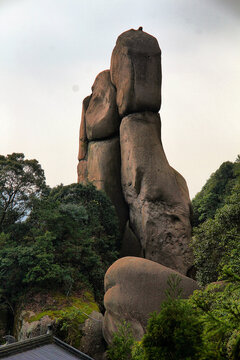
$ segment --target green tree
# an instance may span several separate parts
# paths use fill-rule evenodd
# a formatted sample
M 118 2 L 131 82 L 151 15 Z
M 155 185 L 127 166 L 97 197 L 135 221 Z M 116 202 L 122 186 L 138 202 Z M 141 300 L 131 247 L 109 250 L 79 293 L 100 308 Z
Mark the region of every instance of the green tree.
M 144 359 L 149 360 L 192 360 L 194 359 L 199 360 L 199 355 L 202 349 L 202 325 L 193 309 L 185 300 L 177 299 L 173 299 L 167 301 L 162 304 L 160 313 L 154 313 L 148 322 L 147 331 L 142 340 L 142 344 L 145 356 Z
M 14 153 L 6 156 L 0 155 L 0 232 L 7 232 L 9 227 L 13 224 L 22 219 L 29 213 L 32 207 L 32 202 L 34 198 L 39 198 L 46 188 L 44 172 L 37 160 L 26 160 L 23 153 Z
M 206 220 L 205 222 L 194 229 L 194 235 L 192 243 L 194 253 L 195 263 L 197 270 L 197 280 L 203 285 L 204 285 L 217 280 L 219 276 L 223 276 L 223 269 L 227 264 L 236 274 L 240 275 L 240 200 L 240 177 L 235 185 L 232 190 L 232 193 L 229 197 L 225 199 L 225 205 L 216 211 L 214 218 Z
M 132 353 L 132 359 L 135 360 L 172 360 L 238 360 L 240 357 L 240 306 L 239 302 L 240 292 L 240 277 L 228 269 L 225 272 L 226 281 L 219 284 L 210 284 L 205 290 L 196 290 L 189 299 L 185 300 L 168 298 L 163 304 L 159 314 L 154 313 L 149 320 L 146 333 L 140 343 L 133 344 Z
M 219 284 L 211 284 L 204 290 L 195 291 L 188 302 L 195 310 L 199 318 L 203 325 L 203 331 L 202 335 L 204 352 L 203 350 L 201 359 L 206 360 L 238 360 L 240 357 L 240 306 L 239 302 L 240 292 L 240 277 L 235 274 L 228 269 L 225 273 L 226 281 Z
M 60 186 L 54 189 L 44 198 L 35 199 L 33 209 L 26 219 L 21 224 L 17 224 L 21 231 L 17 238 L 11 234 L 2 234 L 0 238 L 0 282 L 3 294 L 10 301 L 15 302 L 21 293 L 30 288 L 36 287 L 41 288 L 62 288 L 67 295 L 72 291 L 84 287 L 92 289 L 99 300 L 103 297 L 103 281 L 106 270 L 117 258 L 118 253 L 117 249 L 118 231 L 117 218 L 113 207 L 103 192 L 97 191 L 95 187 L 91 185 L 72 184 L 68 186 Z
M 132 348 L 134 344 L 134 339 L 132 330 L 130 324 L 124 321 L 118 328 L 118 331 L 114 334 L 113 341 L 108 350 L 107 351 L 108 358 L 111 360 L 131 360 L 132 358 L 131 354 Z
M 228 161 L 223 163 L 216 172 L 212 174 L 210 178 L 203 187 L 201 191 L 196 195 L 192 202 L 193 208 L 193 225 L 197 226 L 205 221 L 210 218 L 213 218 L 215 214 L 217 209 L 221 208 L 224 204 L 226 199 L 231 193 L 233 187 L 235 186 L 236 182 L 240 175 L 240 163 L 238 157 L 234 163 Z

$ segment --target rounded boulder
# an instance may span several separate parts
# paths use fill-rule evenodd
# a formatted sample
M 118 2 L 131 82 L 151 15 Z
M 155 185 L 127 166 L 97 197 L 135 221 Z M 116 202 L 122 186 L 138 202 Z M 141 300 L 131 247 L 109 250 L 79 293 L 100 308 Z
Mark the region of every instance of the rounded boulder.
M 146 259 L 135 257 L 125 257 L 116 261 L 108 270 L 106 274 L 104 283 L 105 291 L 104 303 L 106 310 L 103 323 L 103 335 L 109 345 L 112 341 L 114 333 L 117 331 L 119 325 L 124 321 L 129 322 L 133 330 L 134 336 L 136 340 L 140 340 L 146 330 L 147 322 L 152 312 L 160 310 L 162 302 L 167 299 L 166 290 L 169 290 L 171 282 L 176 282 L 181 292 L 181 298 L 188 298 L 198 287 L 197 283 L 193 280 L 173 270 L 162 265 Z
M 90 100 L 89 105 L 86 111 L 86 131 L 88 140 L 94 140 L 112 137 L 114 135 L 119 131 L 120 119 L 116 103 L 116 91 L 110 79 L 110 70 L 105 70 L 99 74 L 96 78 L 94 83 L 92 87 L 92 95 Z

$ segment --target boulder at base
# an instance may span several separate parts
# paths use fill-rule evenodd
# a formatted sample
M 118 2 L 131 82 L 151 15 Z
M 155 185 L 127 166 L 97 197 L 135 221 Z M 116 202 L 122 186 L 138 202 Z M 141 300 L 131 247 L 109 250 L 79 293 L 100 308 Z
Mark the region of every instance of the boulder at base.
M 160 108 L 161 102 L 161 52 L 156 38 L 143 31 L 132 29 L 121 34 L 118 38 L 112 54 L 110 71 L 111 73 L 111 79 L 117 90 L 117 100 L 118 110 L 121 117 L 127 114 L 149 110 L 149 111 L 158 112 Z
M 166 298 L 165 290 L 169 289 L 169 281 L 173 281 L 180 280 L 179 287 L 182 291 L 181 298 L 188 298 L 198 287 L 197 283 L 193 280 L 173 270 L 162 265 L 149 260 L 135 257 L 126 257 L 118 260 L 109 268 L 106 274 L 104 283 L 105 287 L 105 292 L 104 303 L 106 310 L 103 323 L 103 336 L 109 345 L 112 341 L 113 335 L 117 330 L 119 325 L 124 321 L 129 322 L 132 327 L 135 339 L 140 340 L 146 330 L 147 322 L 151 313 L 160 310 L 161 304 Z

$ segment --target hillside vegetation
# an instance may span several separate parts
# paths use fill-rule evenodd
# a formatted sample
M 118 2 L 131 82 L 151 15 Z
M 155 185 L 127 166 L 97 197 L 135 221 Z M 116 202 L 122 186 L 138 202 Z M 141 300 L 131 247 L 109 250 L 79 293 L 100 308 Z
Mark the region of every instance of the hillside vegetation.
M 119 242 L 118 223 L 115 211 L 110 201 L 103 192 L 97 191 L 93 185 L 74 184 L 66 186 L 61 185 L 51 189 L 46 185 L 44 173 L 39 163 L 35 160 L 26 160 L 23 154 L 13 154 L 5 157 L 0 155 L 0 297 L 0 310 L 7 307 L 12 316 L 20 299 L 31 290 L 31 294 L 49 290 L 58 290 L 67 296 L 87 290 L 91 291 L 101 308 L 104 289 L 103 285 L 104 275 L 108 267 L 117 259 Z
M 194 219 L 193 238 L 192 246 L 194 251 L 195 263 L 197 271 L 197 280 L 203 285 L 224 278 L 224 270 L 227 269 L 232 271 L 236 274 L 240 275 L 240 157 L 238 156 L 237 160 L 233 163 L 228 161 L 223 163 L 217 171 L 213 173 L 202 189 L 193 200 Z

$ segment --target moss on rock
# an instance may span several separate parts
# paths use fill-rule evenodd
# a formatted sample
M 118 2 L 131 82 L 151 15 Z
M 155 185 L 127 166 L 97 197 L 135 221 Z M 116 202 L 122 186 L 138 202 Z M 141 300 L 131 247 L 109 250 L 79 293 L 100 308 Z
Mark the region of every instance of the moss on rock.
M 95 311 L 99 312 L 99 308 L 92 293 L 88 291 L 84 291 L 80 294 L 74 294 L 70 296 L 67 296 L 59 292 L 54 292 L 46 294 L 43 293 L 34 295 L 27 303 L 23 303 L 19 309 L 17 318 L 15 320 L 15 330 L 18 340 L 22 340 L 27 338 L 46 333 L 48 323 L 53 323 L 55 334 L 60 338 L 76 348 L 80 348 L 80 343 L 82 335 L 82 330 L 84 323 L 92 312 Z

